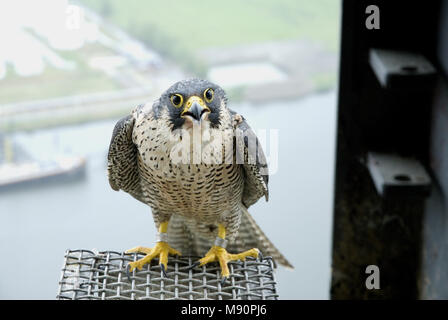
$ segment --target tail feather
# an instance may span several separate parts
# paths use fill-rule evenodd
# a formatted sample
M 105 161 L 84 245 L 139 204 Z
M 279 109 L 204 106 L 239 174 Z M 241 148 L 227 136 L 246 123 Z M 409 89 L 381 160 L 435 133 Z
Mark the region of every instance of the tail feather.
M 289 268 L 294 268 L 291 264 L 269 239 L 261 229 L 245 207 L 243 209 L 243 213 L 241 219 L 241 223 L 238 234 L 234 242 L 229 244 L 228 250 L 238 252 L 247 250 L 256 247 L 266 256 L 271 256 L 275 262 Z
M 234 253 L 245 251 L 253 248 L 257 248 L 262 252 L 264 256 L 271 256 L 275 262 L 289 268 L 294 268 L 291 264 L 267 237 L 244 206 L 242 206 L 242 210 L 241 223 L 235 240 L 230 242 L 227 247 L 228 251 Z M 213 243 L 214 237 L 208 239 L 200 236 L 197 230 L 197 221 L 184 218 L 181 216 L 174 215 L 170 220 L 168 232 L 169 242 L 172 247 L 178 250 L 184 255 L 203 256 L 210 248 Z

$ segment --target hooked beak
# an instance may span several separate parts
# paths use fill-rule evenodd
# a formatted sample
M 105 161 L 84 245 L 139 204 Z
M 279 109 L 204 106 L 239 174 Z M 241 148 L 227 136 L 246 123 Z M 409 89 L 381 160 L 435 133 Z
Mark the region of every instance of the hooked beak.
M 202 99 L 196 96 L 191 96 L 187 101 L 181 115 L 182 118 L 186 118 L 189 117 L 199 122 L 202 120 L 202 117 L 205 113 L 210 112 L 210 109 L 207 107 Z

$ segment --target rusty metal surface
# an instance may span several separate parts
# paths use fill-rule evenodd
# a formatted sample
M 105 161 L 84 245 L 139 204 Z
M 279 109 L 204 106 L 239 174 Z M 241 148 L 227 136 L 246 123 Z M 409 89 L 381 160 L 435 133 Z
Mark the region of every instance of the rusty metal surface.
M 67 250 L 62 270 L 57 299 L 68 300 L 107 300 L 114 299 L 137 300 L 194 300 L 198 299 L 225 300 L 229 299 L 244 300 L 274 300 L 278 298 L 274 273 L 274 265 L 271 257 L 265 257 L 262 261 L 249 258 L 245 262 L 239 261 L 229 263 L 230 276 L 224 285 L 221 285 L 220 268 L 218 264 L 214 263 L 201 267 L 190 269 L 191 265 L 197 261 L 198 257 L 170 257 L 168 265 L 167 278 L 163 275 L 156 260 L 139 271 L 135 270 L 130 274 L 131 282 L 127 278 L 125 268 L 128 262 L 143 258 L 143 254 L 127 254 L 113 251 L 95 252 L 87 250 Z
M 437 281 L 443 278 L 434 273 L 434 265 L 447 266 L 440 263 L 444 255 L 439 249 L 445 249 L 446 228 L 441 225 L 447 220 L 440 211 L 443 206 L 437 200 L 432 206 L 434 212 L 428 212 L 428 200 L 425 193 L 417 192 L 383 192 L 390 186 L 404 190 L 405 181 L 412 181 L 411 171 L 401 172 L 408 165 L 399 164 L 400 170 L 395 171 L 395 165 L 390 162 L 386 171 L 369 161 L 368 155 L 373 152 L 400 156 L 418 160 L 429 174 L 435 190 L 433 197 L 439 195 L 438 185 L 440 178 L 433 174 L 434 161 L 439 168 L 444 167 L 444 159 L 438 155 L 431 158 L 428 146 L 434 126 L 430 119 L 434 111 L 434 84 L 418 72 L 423 62 L 420 57 L 424 56 L 439 72 L 439 64 L 435 58 L 439 25 L 440 1 L 434 1 L 422 10 L 421 6 L 413 4 L 405 8 L 395 2 L 387 1 L 381 2 L 381 30 L 371 30 L 362 27 L 366 18 L 365 11 L 370 2 L 362 0 L 343 0 L 343 8 L 338 115 L 338 130 L 335 199 L 334 204 L 333 254 L 331 298 L 336 299 L 414 299 L 422 297 L 419 276 L 434 288 L 446 285 Z M 371 265 L 377 266 L 381 275 L 380 288 L 371 288 L 366 285 L 367 269 Z M 392 55 L 384 56 L 368 64 L 372 47 L 395 51 Z M 417 26 L 403 25 L 395 16 L 405 13 L 408 18 L 412 17 L 425 22 Z M 413 55 L 406 57 L 396 52 L 407 52 Z M 437 153 L 441 152 L 440 142 L 436 142 Z M 443 141 L 443 130 L 437 141 Z M 422 256 L 427 267 L 422 269 Z M 440 287 L 438 291 L 432 297 L 440 296 Z M 389 175 L 397 181 L 387 179 Z M 447 175 L 443 168 L 440 172 Z
M 332 299 L 400 299 L 407 298 L 414 299 L 417 295 L 417 269 L 419 257 L 419 246 L 421 235 L 421 219 L 423 200 L 415 197 L 406 197 L 387 199 L 383 199 L 377 192 L 365 165 L 353 157 L 346 159 L 348 151 L 344 148 L 340 155 L 339 163 L 344 163 L 344 170 L 339 173 L 339 186 L 336 193 L 334 227 L 331 295 Z M 365 283 L 367 276 L 365 268 L 370 265 L 377 265 L 381 273 L 381 290 L 369 290 Z
M 432 173 L 436 182 L 436 186 L 433 193 L 426 203 L 424 218 L 424 225 L 422 247 L 422 259 L 421 274 L 419 283 L 420 287 L 420 298 L 425 299 L 448 299 L 448 274 L 446 271 L 448 267 L 448 235 L 447 231 L 448 223 L 448 122 L 448 80 L 441 78 L 438 83 L 435 92 L 431 123 L 430 162 Z M 448 23 L 448 4 L 445 8 L 446 23 Z M 448 65 L 448 59 L 446 58 L 445 64 Z

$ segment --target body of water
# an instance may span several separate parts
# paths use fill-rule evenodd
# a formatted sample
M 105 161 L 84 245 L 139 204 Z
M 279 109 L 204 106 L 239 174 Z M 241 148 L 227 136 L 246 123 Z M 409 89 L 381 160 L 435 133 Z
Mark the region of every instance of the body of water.
M 123 192 L 115 192 L 110 188 L 106 173 L 106 156 L 115 120 L 37 131 L 32 133 L 17 133 L 13 138 L 36 158 L 47 159 L 59 153 L 86 156 L 88 162 L 86 178 L 76 181 L 60 183 L 44 183 L 34 186 L 17 188 L 0 193 L 0 254 L 2 261 L 0 268 L 0 299 L 52 299 L 56 297 L 65 249 L 92 249 L 122 251 L 138 245 L 152 246 L 155 239 L 155 228 L 149 208 Z M 336 96 L 334 91 L 293 101 L 284 101 L 262 105 L 243 104 L 231 107 L 243 115 L 254 129 L 278 129 L 278 167 L 275 174 L 270 177 L 270 201 L 266 203 L 263 198 L 249 210 L 265 232 L 296 268 L 291 271 L 280 267 L 276 273 L 280 298 L 287 299 L 327 299 L 329 295 L 331 264 L 331 247 L 333 184 L 336 120 Z

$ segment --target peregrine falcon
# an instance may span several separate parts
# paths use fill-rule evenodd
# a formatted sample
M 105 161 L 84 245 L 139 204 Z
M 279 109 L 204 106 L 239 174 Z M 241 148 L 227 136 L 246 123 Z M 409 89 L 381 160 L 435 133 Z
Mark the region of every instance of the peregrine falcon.
M 136 247 L 126 252 L 131 253 L 139 252 L 147 255 L 141 259 L 129 264 L 129 271 L 140 268 L 157 256 L 162 270 L 166 275 L 168 254 L 204 256 L 193 267 L 218 260 L 224 282 L 229 275 L 227 261 L 242 260 L 249 256 L 258 258 L 262 253 L 273 257 L 275 261 L 288 267 L 292 266 L 265 235 L 247 210 L 253 204 L 264 196 L 268 201 L 268 174 L 265 156 L 256 136 L 243 117 L 227 107 L 227 98 L 223 88 L 206 80 L 188 79 L 176 83 L 163 93 L 152 105 L 148 103 L 136 107 L 130 115 L 120 120 L 114 128 L 108 154 L 108 177 L 112 189 L 125 191 L 138 200 L 150 206 L 158 233 L 154 248 Z M 241 253 L 231 254 L 227 250 L 232 251 Z

